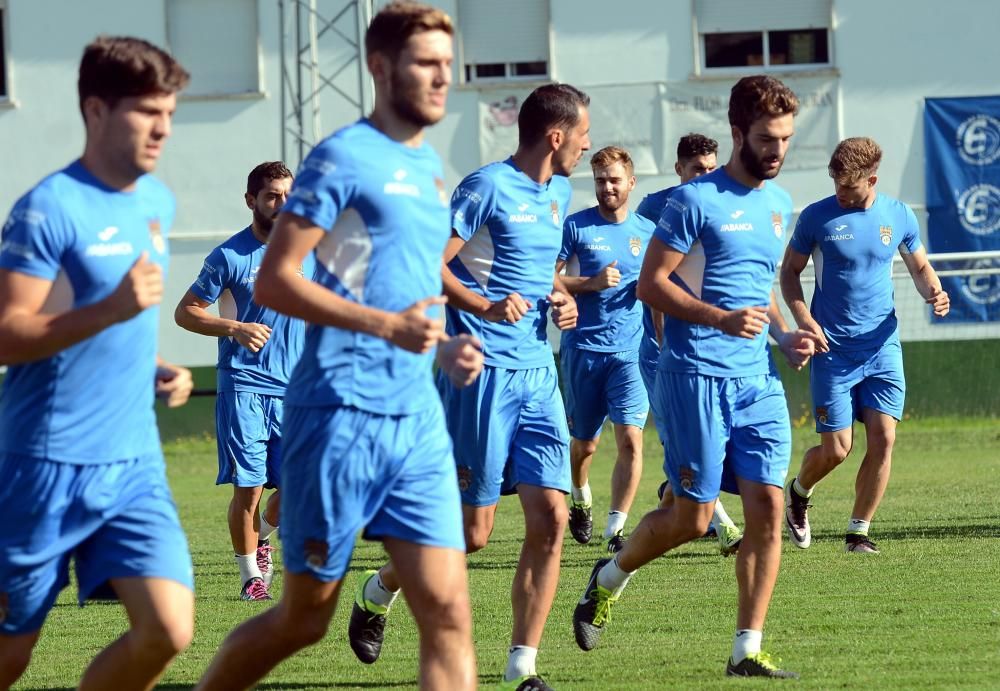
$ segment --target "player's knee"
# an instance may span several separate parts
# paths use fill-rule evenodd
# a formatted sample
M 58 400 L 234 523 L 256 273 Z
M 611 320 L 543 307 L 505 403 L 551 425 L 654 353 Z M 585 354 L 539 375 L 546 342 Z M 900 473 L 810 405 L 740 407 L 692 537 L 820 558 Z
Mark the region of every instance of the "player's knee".
M 824 453 L 827 463 L 835 466 L 841 464 L 848 456 L 852 448 L 851 442 L 836 440 L 824 447 Z
M 868 455 L 883 458 L 888 458 L 891 454 L 892 449 L 895 441 L 895 430 L 887 429 L 868 435 Z
M 133 635 L 135 643 L 134 649 L 138 655 L 148 660 L 152 664 L 164 664 L 186 649 L 191 643 L 193 639 L 193 620 L 185 617 L 177 617 L 169 621 L 156 621 L 136 627 L 133 631 Z
M 440 636 L 458 633 L 464 634 L 471 631 L 471 607 L 467 589 L 463 588 L 450 588 L 445 591 L 433 593 L 429 593 L 422 603 L 418 625 L 421 629 L 422 635 Z
M 568 512 L 565 501 L 554 501 L 534 506 L 525 513 L 525 525 L 526 541 L 541 545 L 546 549 L 552 549 L 556 544 L 561 544 L 568 521 Z
M 478 551 L 484 548 L 488 543 L 490 536 L 492 526 L 477 524 L 465 525 L 465 531 L 466 551 L 470 554 Z
M 571 455 L 574 461 L 578 462 L 595 454 L 597 450 L 598 443 L 598 439 L 585 440 L 573 439 L 571 443 Z
M 35 641 L 27 642 L 20 642 L 10 643 L 9 641 L 0 646 L 0 688 L 8 688 L 23 675 L 30 662 Z

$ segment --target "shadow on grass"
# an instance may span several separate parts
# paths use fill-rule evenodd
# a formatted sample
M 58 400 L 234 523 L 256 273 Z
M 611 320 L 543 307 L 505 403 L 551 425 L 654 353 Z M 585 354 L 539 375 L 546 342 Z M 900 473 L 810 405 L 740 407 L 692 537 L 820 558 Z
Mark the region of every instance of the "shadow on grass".
M 1000 524 L 990 523 L 972 524 L 887 526 L 883 524 L 877 524 L 871 535 L 876 542 L 880 540 L 927 540 L 950 539 L 989 538 L 1000 538 Z M 830 530 L 817 531 L 813 530 L 814 538 L 834 540 L 843 540 L 844 531 Z

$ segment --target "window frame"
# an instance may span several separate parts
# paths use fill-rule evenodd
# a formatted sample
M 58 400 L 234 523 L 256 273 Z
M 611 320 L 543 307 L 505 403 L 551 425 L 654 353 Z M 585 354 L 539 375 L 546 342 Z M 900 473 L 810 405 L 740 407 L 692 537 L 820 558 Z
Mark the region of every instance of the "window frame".
M 535 83 L 546 83 L 553 79 L 552 42 L 553 36 L 551 24 L 551 8 L 549 0 L 534 0 L 538 2 L 545 2 L 548 27 L 545 33 L 545 51 L 544 60 L 521 60 L 517 59 L 501 61 L 481 62 L 467 62 L 468 51 L 464 48 L 467 35 L 462 29 L 461 21 L 463 12 L 461 0 L 456 0 L 458 21 L 457 26 L 459 53 L 457 72 L 459 85 L 473 89 L 482 86 L 492 87 L 505 84 L 520 85 Z M 515 74 L 517 65 L 528 65 L 536 62 L 544 62 L 545 68 L 543 73 L 520 75 Z M 474 70 L 481 66 L 503 66 L 504 74 L 490 77 L 474 77 Z
M 2 89 L 0 93 L 0 107 L 8 107 L 15 104 L 12 92 L 9 53 L 10 44 L 9 39 L 9 33 L 10 14 L 7 0 L 0 0 L 0 85 Z
M 704 75 L 736 74 L 741 73 L 752 74 L 765 70 L 769 72 L 784 73 L 807 72 L 831 69 L 835 67 L 833 52 L 832 29 L 828 27 L 815 27 L 799 29 L 768 29 L 744 31 L 739 33 L 762 33 L 762 63 L 758 65 L 729 66 L 709 67 L 707 63 L 707 52 L 705 42 L 706 36 L 719 35 L 733 32 L 726 32 L 698 33 L 697 38 L 698 53 L 697 62 L 699 74 Z M 770 33 L 780 31 L 798 31 L 825 31 L 827 47 L 827 61 L 823 62 L 770 64 Z

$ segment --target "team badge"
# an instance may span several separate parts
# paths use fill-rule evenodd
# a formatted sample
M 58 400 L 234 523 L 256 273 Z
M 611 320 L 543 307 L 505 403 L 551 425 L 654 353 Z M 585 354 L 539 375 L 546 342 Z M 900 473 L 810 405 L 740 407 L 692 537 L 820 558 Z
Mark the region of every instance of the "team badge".
M 682 467 L 679 472 L 680 478 L 680 484 L 683 489 L 687 491 L 691 490 L 693 486 L 695 477 L 694 471 L 689 467 Z
M 326 541 L 315 539 L 306 539 L 303 546 L 306 558 L 306 563 L 310 568 L 319 569 L 325 565 L 328 557 L 329 547 Z
M 817 421 L 822 424 L 826 424 L 828 420 L 828 412 L 827 407 L 819 406 L 815 408 L 815 413 Z
M 159 254 L 164 254 L 166 251 L 166 245 L 162 234 L 159 220 L 154 218 L 148 221 L 148 225 L 151 241 L 154 248 Z
M 561 222 L 558 203 L 553 200 L 550 206 L 552 218 L 554 225 L 561 228 Z
M 469 490 L 472 484 L 473 475 L 471 467 L 467 466 L 458 466 L 457 468 L 458 484 L 460 491 L 465 492 Z
M 890 244 L 892 236 L 892 230 L 891 226 L 880 226 L 880 236 L 882 244 L 886 246 Z
M 629 243 L 631 254 L 636 257 L 640 255 L 642 247 L 642 243 L 640 238 L 636 237 L 629 238 Z
M 776 237 L 781 238 L 783 233 L 782 217 L 780 213 L 772 210 L 771 220 L 772 224 Z
M 442 179 L 435 177 L 434 182 L 439 194 L 439 198 L 443 206 L 449 206 L 449 197 L 446 192 L 444 181 Z

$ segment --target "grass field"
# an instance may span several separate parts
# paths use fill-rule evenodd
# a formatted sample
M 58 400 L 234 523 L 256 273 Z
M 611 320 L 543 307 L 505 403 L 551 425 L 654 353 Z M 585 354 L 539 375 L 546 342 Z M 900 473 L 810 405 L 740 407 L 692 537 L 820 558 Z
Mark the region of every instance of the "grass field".
M 1000 435 L 1000 424 L 995 419 L 925 419 L 904 423 L 899 430 L 893 479 L 872 531 L 883 552 L 875 556 L 848 555 L 842 552 L 842 536 L 851 504 L 854 469 L 863 452 L 863 440 L 845 465 L 819 486 L 811 513 L 815 544 L 805 552 L 784 544 L 782 568 L 765 635 L 765 647 L 804 676 L 797 688 L 997 688 L 1000 684 Z M 609 689 L 720 688 L 742 683 L 722 676 L 734 626 L 736 590 L 732 562 L 718 556 L 715 542 L 702 539 L 650 564 L 633 578 L 598 649 L 586 654 L 576 648 L 570 616 L 594 561 L 603 554 L 603 543 L 580 547 L 566 534 L 560 587 L 539 656 L 539 670 L 557 689 Z M 197 583 L 196 641 L 169 669 L 162 688 L 188 688 L 196 681 L 229 629 L 263 607 L 237 601 L 238 581 L 224 522 L 229 491 L 215 485 L 215 442 L 201 430 L 211 425 L 211 399 L 200 399 L 186 411 L 166 414 L 163 425 L 172 435 L 195 432 L 166 442 L 170 479 L 191 544 Z M 349 605 L 339 607 L 326 640 L 278 667 L 261 689 L 414 689 L 418 651 L 415 628 L 405 606 L 393 610 L 382 659 L 370 668 L 356 662 L 345 640 Z M 504 666 L 510 628 L 509 587 L 523 529 L 516 499 L 502 501 L 492 544 L 469 560 L 480 683 L 495 687 Z M 87 661 L 126 626 L 122 609 L 113 603 L 75 607 L 75 591 L 67 589 L 50 615 L 31 666 L 17 689 L 60 689 L 73 687 Z M 651 426 L 647 430 L 647 468 L 629 527 L 653 504 L 662 473 Z M 353 592 L 358 571 L 382 563 L 380 545 L 360 543 L 344 591 Z M 592 476 L 596 507 L 606 506 L 610 471 L 609 447 L 603 447 Z M 796 429 L 793 467 L 815 436 L 803 428 Z M 730 496 L 727 506 L 738 521 L 738 502 Z

